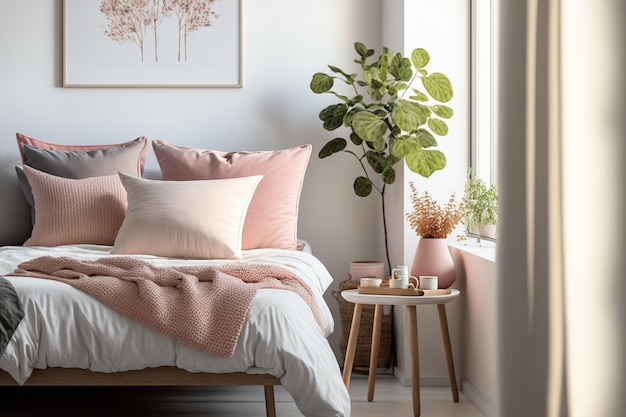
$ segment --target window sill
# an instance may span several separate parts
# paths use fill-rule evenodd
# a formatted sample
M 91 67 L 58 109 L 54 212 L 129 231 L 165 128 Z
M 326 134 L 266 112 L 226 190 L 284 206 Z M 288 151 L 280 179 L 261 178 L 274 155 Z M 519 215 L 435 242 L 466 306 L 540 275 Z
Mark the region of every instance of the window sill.
M 490 240 L 482 239 L 479 244 L 474 237 L 468 237 L 466 242 L 462 243 L 458 242 L 450 242 L 448 246 L 471 254 L 485 259 L 495 263 L 496 261 L 496 242 Z

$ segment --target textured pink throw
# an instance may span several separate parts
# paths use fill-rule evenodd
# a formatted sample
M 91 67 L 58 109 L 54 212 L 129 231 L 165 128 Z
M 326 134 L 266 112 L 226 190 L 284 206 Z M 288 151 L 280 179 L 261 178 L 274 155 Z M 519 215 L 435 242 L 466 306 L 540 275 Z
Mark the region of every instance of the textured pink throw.
M 91 295 L 111 308 L 194 348 L 221 357 L 231 357 L 233 353 L 246 316 L 257 290 L 261 288 L 273 288 L 289 290 L 299 295 L 310 307 L 319 325 L 324 328 L 324 320 L 311 290 L 295 274 L 280 266 L 244 263 L 209 266 L 158 267 L 148 262 L 130 257 L 118 257 L 104 258 L 94 261 L 81 260 L 68 257 L 55 257 L 43 256 L 23 263 L 10 275 L 37 277 L 62 281 Z

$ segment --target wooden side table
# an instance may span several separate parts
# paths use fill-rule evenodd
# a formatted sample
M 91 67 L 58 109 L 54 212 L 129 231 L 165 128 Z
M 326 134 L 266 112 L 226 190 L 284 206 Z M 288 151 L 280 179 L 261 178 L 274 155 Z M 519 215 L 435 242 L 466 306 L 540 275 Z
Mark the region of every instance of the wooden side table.
M 368 383 L 368 401 L 373 401 L 380 336 L 380 327 L 384 305 L 405 305 L 407 310 L 409 333 L 411 356 L 410 354 L 412 390 L 414 417 L 418 417 L 421 413 L 420 398 L 419 369 L 419 360 L 416 306 L 420 305 L 433 304 L 437 305 L 442 335 L 446 356 L 451 389 L 454 402 L 458 402 L 459 398 L 447 320 L 445 304 L 456 299 L 460 294 L 460 290 L 452 289 L 451 294 L 432 296 L 402 296 L 359 294 L 357 290 L 344 290 L 341 294 L 344 299 L 355 304 L 354 312 L 347 346 L 343 372 L 344 384 L 349 388 L 352 369 L 359 330 L 362 305 L 375 305 Z

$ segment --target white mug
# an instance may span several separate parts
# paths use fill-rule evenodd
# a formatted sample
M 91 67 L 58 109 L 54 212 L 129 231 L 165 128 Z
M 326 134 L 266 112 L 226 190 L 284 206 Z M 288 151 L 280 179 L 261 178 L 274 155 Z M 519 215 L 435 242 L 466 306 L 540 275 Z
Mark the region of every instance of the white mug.
M 438 276 L 419 276 L 419 288 L 423 290 L 434 290 L 438 288 Z
M 418 283 L 417 278 L 412 276 L 408 276 L 408 267 L 401 267 L 392 269 L 391 279 L 390 277 L 389 284 L 390 288 L 398 288 L 403 289 L 412 288 L 416 288 Z

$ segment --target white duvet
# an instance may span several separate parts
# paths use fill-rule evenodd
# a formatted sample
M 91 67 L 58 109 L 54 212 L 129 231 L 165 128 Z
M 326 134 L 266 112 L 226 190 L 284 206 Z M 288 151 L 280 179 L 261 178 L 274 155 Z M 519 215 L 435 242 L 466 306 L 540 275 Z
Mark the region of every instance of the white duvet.
M 333 319 L 322 296 L 333 280 L 319 259 L 308 253 L 297 251 L 256 250 L 244 252 L 244 261 L 189 261 L 148 256 L 138 256 L 161 266 L 189 264 L 215 264 L 227 262 L 252 262 L 278 264 L 287 267 L 310 285 L 315 294 L 327 324 L 324 334 L 306 303 L 296 294 L 286 290 L 264 289 L 259 291 L 249 311 L 232 358 L 221 358 L 193 349 L 118 313 L 77 289 L 57 281 L 20 277 L 6 277 L 16 289 L 23 304 L 25 315 L 0 360 L 0 369 L 6 371 L 20 384 L 25 383 L 34 369 L 53 367 L 68 367 L 88 369 L 99 372 L 116 372 L 162 366 L 175 366 L 191 372 L 226 373 L 231 372 L 268 373 L 279 378 L 304 416 L 350 416 L 350 398 L 342 380 L 338 364 L 326 338 L 333 331 Z M 40 256 L 70 256 L 83 259 L 95 259 L 111 256 L 109 246 L 78 245 L 47 248 L 39 247 L 0 247 L 0 274 L 4 275 L 14 270 L 19 263 Z

